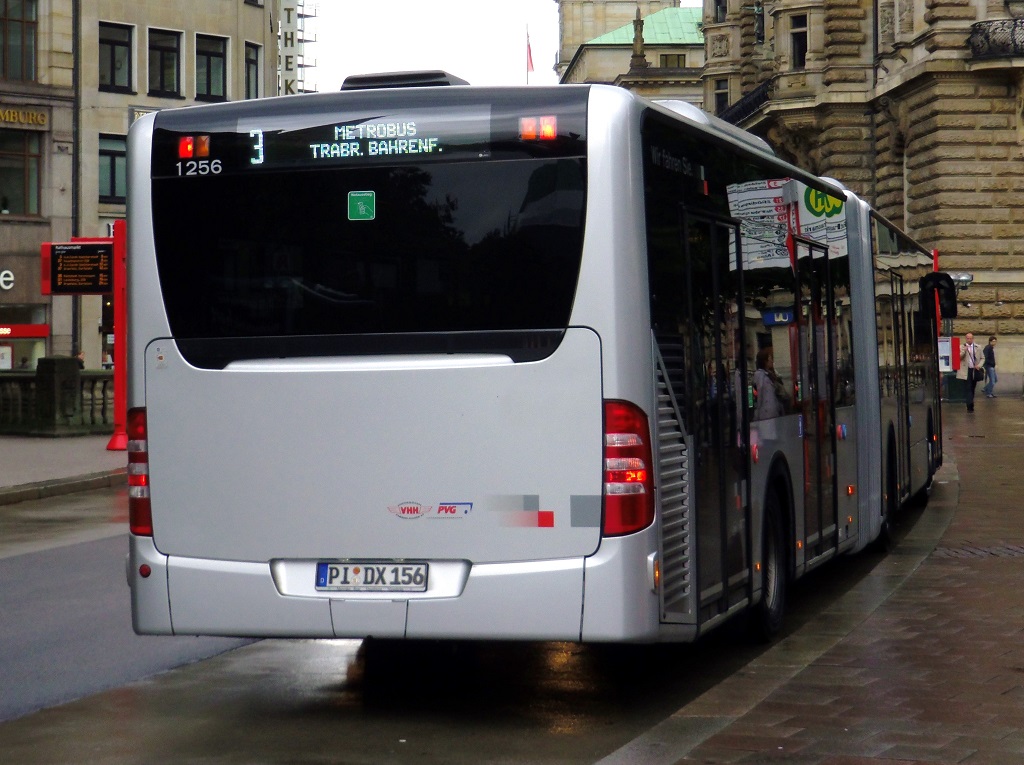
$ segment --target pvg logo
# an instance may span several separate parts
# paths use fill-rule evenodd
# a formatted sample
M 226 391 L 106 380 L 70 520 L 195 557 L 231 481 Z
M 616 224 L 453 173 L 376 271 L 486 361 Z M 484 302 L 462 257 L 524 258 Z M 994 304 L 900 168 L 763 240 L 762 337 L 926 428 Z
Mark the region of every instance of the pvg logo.
M 472 510 L 473 506 L 473 502 L 446 502 L 438 505 L 436 513 L 433 517 L 440 518 L 462 518 L 467 516 Z

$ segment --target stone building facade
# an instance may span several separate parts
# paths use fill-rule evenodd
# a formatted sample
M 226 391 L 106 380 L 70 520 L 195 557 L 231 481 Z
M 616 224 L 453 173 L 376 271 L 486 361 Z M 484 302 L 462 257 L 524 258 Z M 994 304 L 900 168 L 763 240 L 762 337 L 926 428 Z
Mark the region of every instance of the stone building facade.
M 24 357 L 30 369 L 45 355 L 67 355 L 82 350 L 87 368 L 100 368 L 111 349 L 112 313 L 106 296 L 41 295 L 40 244 L 80 237 L 107 237 L 109 224 L 125 215 L 126 181 L 126 137 L 132 121 L 146 112 L 198 103 L 278 95 L 278 24 L 283 6 L 300 7 L 303 3 L 276 0 L 164 0 L 159 3 L 127 3 L 122 0 L 22 0 L 0 4 L 0 21 L 9 44 L 0 53 L 0 370 L 19 367 Z
M 560 44 L 556 70 L 561 79 L 582 45 L 607 33 L 631 24 L 638 11 L 643 18 L 665 8 L 680 6 L 679 0 L 555 0 L 558 4 Z
M 974 282 L 963 294 L 953 333 L 1000 336 L 999 366 L 1020 373 L 1024 359 L 1024 101 L 1024 20 L 1010 16 L 1015 0 L 1000 3 L 981 0 L 877 0 L 869 5 L 851 0 L 821 0 L 767 4 L 731 0 L 705 0 L 704 27 L 708 57 L 705 72 L 705 96 L 726 86 L 731 104 L 718 115 L 766 138 L 781 155 L 816 174 L 837 178 L 928 247 L 938 250 L 942 270 L 972 273 Z
M 31 363 L 48 351 L 52 343 L 65 341 L 70 335 L 69 314 L 66 310 L 54 318 L 50 298 L 41 294 L 40 244 L 45 241 L 64 241 L 72 235 L 74 133 L 75 129 L 72 0 L 25 0 L 20 3 L 0 3 L 0 27 L 4 34 L 4 45 L 0 47 L 0 371 Z
M 638 11 L 631 23 L 605 33 L 580 45 L 561 75 L 561 83 L 600 83 L 620 86 L 649 98 L 681 100 L 699 106 L 703 105 L 702 75 L 705 53 L 701 24 L 701 9 L 696 7 L 663 8 L 642 19 Z
M 706 57 L 703 74 L 704 108 L 766 139 L 781 156 L 817 174 L 835 178 L 871 202 L 879 211 L 928 247 L 939 251 L 942 270 L 972 273 L 974 283 L 963 293 L 952 333 L 999 336 L 999 366 L 1006 371 L 1024 373 L 1024 17 L 1024 0 L 730 0 L 704 0 L 703 27 Z M 570 62 L 578 46 L 606 31 L 596 21 L 635 13 L 638 3 L 613 0 L 557 0 L 560 9 L 562 62 Z M 668 4 L 639 3 L 643 17 Z
M 79 144 L 80 236 L 106 236 L 112 221 L 125 216 L 126 143 L 128 130 L 135 119 L 148 112 L 194 104 L 278 95 L 278 6 L 271 0 L 209 0 L 200 4 L 183 0 L 165 0 L 159 3 L 128 3 L 118 0 L 94 0 L 82 3 L 80 95 L 81 126 Z M 89 367 L 98 366 L 109 353 L 113 319 L 108 297 L 84 296 L 80 300 L 80 346 Z

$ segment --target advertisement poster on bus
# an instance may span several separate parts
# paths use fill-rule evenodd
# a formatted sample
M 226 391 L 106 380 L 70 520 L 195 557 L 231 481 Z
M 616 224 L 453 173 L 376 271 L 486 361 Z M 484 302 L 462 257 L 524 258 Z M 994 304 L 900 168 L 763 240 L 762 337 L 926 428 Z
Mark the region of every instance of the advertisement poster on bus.
M 728 194 L 731 214 L 741 221 L 740 233 L 742 240 L 744 268 L 776 267 L 790 261 L 790 254 L 787 245 L 787 236 L 791 233 L 827 244 L 830 257 L 841 257 L 847 254 L 845 208 L 844 201 L 810 188 L 799 181 L 784 178 L 753 181 L 729 185 Z

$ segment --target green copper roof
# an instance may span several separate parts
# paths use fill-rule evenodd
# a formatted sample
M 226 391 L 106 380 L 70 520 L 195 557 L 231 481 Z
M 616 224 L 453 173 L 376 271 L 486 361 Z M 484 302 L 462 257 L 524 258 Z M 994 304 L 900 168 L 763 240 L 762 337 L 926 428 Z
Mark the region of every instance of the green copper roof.
M 688 44 L 703 44 L 703 36 L 700 25 L 703 20 L 703 9 L 699 7 L 687 7 L 683 8 L 666 8 L 644 18 L 643 36 L 645 45 Z M 588 45 L 605 45 L 632 44 L 634 35 L 633 23 L 630 23 L 589 41 Z

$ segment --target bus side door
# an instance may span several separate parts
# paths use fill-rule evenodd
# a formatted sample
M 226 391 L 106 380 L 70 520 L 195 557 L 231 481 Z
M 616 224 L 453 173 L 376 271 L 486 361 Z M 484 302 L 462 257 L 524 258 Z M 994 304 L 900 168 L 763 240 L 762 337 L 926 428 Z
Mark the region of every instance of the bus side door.
M 734 222 L 694 215 L 683 211 L 684 289 L 687 314 L 687 375 L 690 381 L 689 416 L 696 460 L 694 472 L 697 515 L 698 555 L 698 590 L 700 594 L 700 622 L 705 623 L 723 615 L 746 599 L 749 590 L 750 568 L 749 435 L 744 425 L 747 375 L 741 322 L 739 228 Z
M 806 560 L 810 561 L 836 548 L 838 525 L 837 519 L 835 446 L 835 417 L 833 387 L 833 334 L 828 327 L 835 310 L 828 270 L 828 248 L 812 241 L 794 238 L 800 296 L 798 316 L 800 355 L 800 408 L 803 423 L 804 467 L 804 540 Z

